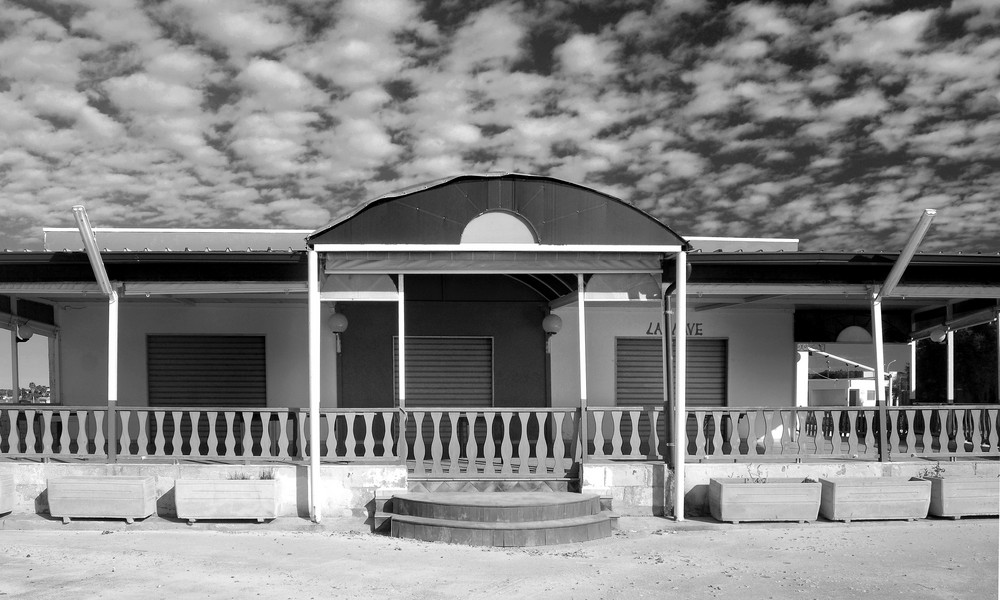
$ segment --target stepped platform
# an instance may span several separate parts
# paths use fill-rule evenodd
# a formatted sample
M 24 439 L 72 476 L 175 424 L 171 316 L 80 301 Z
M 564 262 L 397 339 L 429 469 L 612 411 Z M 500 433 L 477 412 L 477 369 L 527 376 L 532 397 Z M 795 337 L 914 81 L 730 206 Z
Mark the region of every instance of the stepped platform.
M 402 538 L 486 546 L 532 546 L 578 542 L 609 537 L 613 528 L 614 514 L 602 509 L 599 495 L 562 492 L 444 492 L 429 493 L 407 492 L 392 495 L 389 515 L 391 536 Z

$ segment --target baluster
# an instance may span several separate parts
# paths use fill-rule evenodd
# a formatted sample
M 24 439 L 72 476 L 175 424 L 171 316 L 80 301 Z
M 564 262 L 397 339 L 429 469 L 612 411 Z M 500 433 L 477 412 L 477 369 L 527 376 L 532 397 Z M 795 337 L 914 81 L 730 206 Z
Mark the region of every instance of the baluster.
M 621 431 L 621 419 L 624 413 L 619 409 L 610 409 L 607 414 L 609 413 L 611 417 L 611 451 L 610 455 L 614 457 L 619 457 L 624 455 L 623 442 Z M 595 452 L 596 450 L 596 439 L 595 441 Z
M 382 457 L 396 456 L 393 443 L 393 426 L 394 412 L 382 411 L 380 413 L 384 426 L 384 430 L 382 442 Z
M 70 437 L 69 433 L 70 425 L 70 411 L 60 410 L 58 413 L 60 417 L 61 426 L 62 425 L 59 438 L 59 449 L 58 454 L 71 454 L 70 445 Z
M 344 428 L 344 440 L 345 458 L 351 458 L 356 456 L 357 439 L 355 433 L 355 423 L 357 415 L 354 413 L 347 413 L 342 415 L 342 420 Z M 341 422 L 340 418 L 337 422 Z
M 969 453 L 971 450 L 966 451 L 966 447 L 969 437 L 965 421 L 966 416 L 969 411 L 964 409 L 954 409 L 956 425 L 956 449 L 955 454 L 958 455 Z
M 747 422 L 747 456 L 758 456 L 764 454 L 767 450 L 767 436 L 762 436 L 758 434 L 758 430 L 764 422 L 763 411 L 748 411 L 745 415 Z M 762 439 L 759 447 L 757 439 Z
M 921 414 L 923 422 L 923 433 L 921 437 L 921 443 L 922 445 L 921 454 L 933 454 L 933 438 L 931 430 L 932 409 L 922 409 L 918 412 Z
M 755 437 L 754 444 L 758 436 L 762 439 L 761 455 L 767 455 L 776 453 L 780 451 L 775 448 L 775 443 L 773 431 L 775 416 L 774 411 L 759 410 L 755 418 L 756 422 L 754 432 Z M 763 426 L 763 431 L 760 430 Z
M 654 407 L 647 406 L 643 408 L 642 414 L 647 418 L 649 425 L 649 433 L 646 440 L 648 445 L 647 452 L 645 456 L 647 460 L 654 460 L 661 458 L 659 454 L 658 425 L 658 414 Z M 641 439 L 639 450 L 641 456 Z M 636 430 L 638 430 L 638 424 L 636 424 Z
M 463 414 L 467 422 L 468 432 L 465 449 L 467 464 L 465 473 L 478 473 L 479 469 L 478 464 L 478 439 L 476 435 L 478 416 L 478 412 L 467 412 Z
M 842 445 L 840 435 L 840 426 L 841 410 L 833 409 L 829 411 L 830 413 L 830 438 L 831 442 L 829 454 L 832 456 L 841 456 Z
M 34 431 L 34 418 L 35 410 L 31 409 L 27 409 L 22 412 L 24 413 L 26 426 L 25 431 L 25 447 L 24 454 L 29 455 L 35 454 L 35 449 L 34 449 L 36 437 Z
M 0 409 L 0 416 L 5 416 L 8 422 L 9 426 L 6 439 L 9 454 L 17 454 L 19 443 L 15 436 L 18 434 L 18 428 L 17 423 L 18 411 L 14 409 Z
M 272 457 L 274 454 L 271 438 L 271 420 L 272 412 L 262 410 L 255 413 L 259 416 L 261 423 L 260 448 L 260 457 Z
M 454 411 L 450 411 L 447 413 L 450 426 L 450 433 L 448 441 L 448 448 L 449 464 L 448 473 L 451 475 L 457 475 L 460 471 L 461 450 L 458 437 L 459 433 L 459 413 Z
M 496 450 L 494 436 L 494 425 L 496 414 L 495 412 L 484 411 L 483 415 L 485 423 L 485 432 L 483 456 L 484 462 L 484 475 L 491 475 L 495 474 L 495 468 Z
M 604 418 L 606 415 L 605 409 L 591 409 L 585 412 L 585 418 L 589 419 L 589 415 L 593 414 L 595 425 L 592 430 L 593 434 L 594 450 L 593 456 L 598 457 L 602 457 L 607 456 L 604 450 L 605 440 L 603 431 L 604 429 Z
M 374 457 L 374 452 L 375 444 L 373 424 L 375 414 L 371 412 L 367 412 L 360 414 L 365 427 L 364 437 L 362 441 L 363 451 L 363 456 L 366 458 Z
M 171 456 L 183 456 L 183 440 L 181 424 L 181 420 L 183 413 L 182 411 L 172 411 L 171 414 L 174 430 L 171 442 L 172 448 Z
M 994 453 L 998 451 L 1000 444 L 1000 431 L 997 430 L 1000 428 L 1000 419 L 997 418 L 1000 416 L 1000 410 L 996 409 L 985 409 L 989 432 L 989 444 L 986 450 L 989 453 Z
M 201 451 L 201 438 L 199 428 L 203 413 L 201 410 L 193 410 L 187 412 L 190 424 L 189 447 L 189 456 L 202 456 Z
M 241 411 L 241 420 L 243 427 L 243 433 L 241 445 L 241 456 L 246 457 L 253 456 L 253 442 L 251 433 L 252 417 L 252 413 L 247 411 Z
M 874 431 L 874 421 L 875 411 L 865 410 L 861 412 L 864 416 L 866 424 L 865 431 L 865 453 L 870 455 L 876 453 Z
M 277 436 L 274 442 L 276 446 L 273 456 L 280 458 L 289 458 L 288 448 L 289 442 L 287 429 L 288 425 L 289 413 L 285 412 L 277 412 Z
M 72 414 L 76 414 L 78 428 L 76 434 L 72 439 L 76 444 L 76 454 L 82 456 L 89 454 L 89 448 L 87 444 L 87 434 L 89 419 L 89 415 L 90 411 L 86 410 L 77 410 Z
M 714 431 L 712 441 L 712 456 L 723 456 L 723 440 L 722 429 L 723 423 L 722 419 L 723 411 L 711 411 L 711 415 L 714 423 Z
M 154 455 L 159 456 L 164 455 L 164 449 L 165 445 L 163 431 L 163 427 L 164 411 L 151 411 L 156 425 L 156 434 L 154 440 Z
M 886 411 L 886 415 L 888 422 L 886 425 L 888 434 L 887 438 L 887 442 L 889 446 L 889 454 L 900 453 L 900 444 L 899 429 L 900 425 L 899 418 L 899 410 L 887 407 Z
M 41 443 L 41 454 L 51 454 L 54 441 L 51 430 L 51 425 L 53 413 L 48 410 L 39 410 L 38 413 L 40 423 Z
M 566 413 L 552 413 L 553 438 L 552 449 L 552 454 L 553 462 L 551 472 L 554 477 L 561 477 L 565 474 L 566 470 L 564 462 L 565 458 L 565 444 L 563 438 L 563 424 Z
M 798 411 L 798 429 L 801 433 L 799 437 L 800 454 L 803 455 L 809 454 L 814 455 L 819 453 L 819 440 L 822 439 L 822 411 L 809 410 L 807 411 Z M 814 424 L 811 428 L 809 425 L 810 418 Z M 810 439 L 812 443 L 811 450 L 808 446 Z
M 441 434 L 441 419 L 444 414 L 440 411 L 433 411 L 430 413 L 431 419 L 432 433 L 430 453 L 431 459 L 431 472 L 439 474 L 443 472 L 443 453 L 444 449 Z
M 531 414 L 527 412 L 518 412 L 517 414 L 521 427 L 520 429 L 521 433 L 518 445 L 518 459 L 519 463 L 518 474 L 525 475 L 530 474 L 530 452 L 528 426 L 528 416 Z
M 134 411 L 137 418 L 137 445 L 135 455 L 144 455 L 148 453 L 148 426 L 147 411 L 138 410 Z M 122 443 L 121 455 L 131 456 L 131 441 L 129 431 L 132 411 L 119 409 L 118 413 L 121 417 L 122 424 L 119 433 L 129 438 L 129 443 Z
M 533 417 L 538 425 L 538 434 L 536 440 L 535 450 L 536 464 L 535 473 L 549 473 L 548 459 L 549 445 L 546 439 L 547 425 L 547 416 L 545 412 L 537 411 L 532 413 Z
M 506 412 L 501 414 L 503 428 L 503 435 L 500 452 L 501 466 L 501 474 L 512 474 L 512 463 L 511 465 L 513 450 L 510 434 L 510 427 L 511 413 Z
M 225 423 L 225 430 L 224 428 L 225 439 L 223 440 L 224 448 L 223 456 L 235 456 L 236 452 L 236 441 L 234 425 L 235 413 L 231 411 L 224 411 L 223 415 Z
M 105 432 L 104 430 L 107 410 L 96 410 L 93 412 L 94 424 L 94 436 L 93 440 L 95 453 L 97 455 L 106 455 L 105 442 Z
M 906 442 L 906 452 L 912 454 L 916 452 L 915 415 L 915 411 L 912 409 L 905 409 L 905 413 L 907 425 L 907 431 L 905 440 Z
M 693 414 L 695 419 L 695 451 L 694 456 L 699 457 L 706 457 L 708 453 L 707 443 L 704 432 L 706 424 L 706 413 L 702 410 L 695 410 Z M 689 428 L 686 426 L 685 431 Z
M 208 433 L 207 438 L 207 448 L 206 457 L 219 457 L 218 446 L 219 440 L 218 440 L 216 428 L 218 415 L 218 411 L 207 411 L 203 414 L 206 417 Z
M 728 426 L 729 430 L 728 435 L 728 440 L 730 447 L 729 455 L 736 456 L 740 455 L 741 437 L 739 434 L 740 422 L 743 414 L 738 411 L 726 411 Z
M 628 456 L 638 458 L 642 457 L 641 448 L 641 437 L 639 431 L 641 417 L 643 412 L 641 409 L 628 412 L 631 428 L 631 434 L 629 440 L 630 452 Z
M 423 429 L 424 411 L 413 412 L 415 424 L 414 427 L 415 437 L 413 449 L 415 464 L 415 475 L 425 474 L 424 463 L 426 450 L 423 438 Z

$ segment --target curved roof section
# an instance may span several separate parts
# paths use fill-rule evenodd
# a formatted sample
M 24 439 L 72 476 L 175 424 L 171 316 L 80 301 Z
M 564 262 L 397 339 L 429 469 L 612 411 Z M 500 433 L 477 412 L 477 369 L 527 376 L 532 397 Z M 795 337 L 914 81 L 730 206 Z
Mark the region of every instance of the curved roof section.
M 687 245 L 684 239 L 650 215 L 616 198 L 582 186 L 549 177 L 514 173 L 489 173 L 460 175 L 419 185 L 376 198 L 345 217 L 335 220 L 311 234 L 307 239 L 308 245 L 323 244 L 459 244 L 465 227 L 476 217 L 492 211 L 514 213 L 532 229 L 539 244 L 550 245 Z

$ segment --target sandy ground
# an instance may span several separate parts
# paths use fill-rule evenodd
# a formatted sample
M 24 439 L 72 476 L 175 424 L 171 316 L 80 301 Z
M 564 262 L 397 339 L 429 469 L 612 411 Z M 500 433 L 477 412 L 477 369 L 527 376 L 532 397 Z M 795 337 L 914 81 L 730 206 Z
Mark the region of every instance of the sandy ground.
M 998 519 L 944 521 L 726 525 L 647 518 L 621 518 L 620 528 L 610 540 L 526 549 L 476 548 L 374 536 L 356 522 L 341 522 L 293 532 L 275 525 L 232 529 L 204 526 L 154 529 L 141 524 L 103 529 L 101 524 L 47 526 L 38 530 L 0 530 L 0 598 L 285 598 L 294 599 L 345 598 L 717 598 L 761 599 L 772 598 L 908 598 L 998 598 Z

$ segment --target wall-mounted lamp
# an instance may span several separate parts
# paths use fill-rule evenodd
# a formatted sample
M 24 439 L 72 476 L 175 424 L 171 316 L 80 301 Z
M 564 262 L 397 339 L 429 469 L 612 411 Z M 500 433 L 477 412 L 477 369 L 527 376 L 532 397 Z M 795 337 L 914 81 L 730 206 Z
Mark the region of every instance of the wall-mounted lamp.
M 929 334 L 929 337 L 933 342 L 940 343 L 944 342 L 946 340 L 948 331 L 947 327 L 943 326 L 938 326 L 931 330 Z
M 17 343 L 21 343 L 26 342 L 34 335 L 34 330 L 30 326 L 26 324 L 22 324 L 17 327 L 16 331 Z
M 336 346 L 336 352 L 341 354 L 341 347 L 340 334 L 344 332 L 348 327 L 348 320 L 346 316 L 340 313 L 333 312 L 328 319 L 327 324 L 330 330 L 335 334 Z
M 542 322 L 542 328 L 546 335 L 546 352 L 550 353 L 550 338 L 561 330 L 562 324 L 562 320 L 559 316 L 549 312 L 544 318 Z

